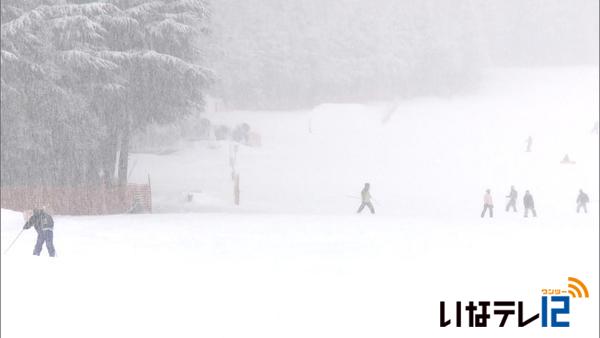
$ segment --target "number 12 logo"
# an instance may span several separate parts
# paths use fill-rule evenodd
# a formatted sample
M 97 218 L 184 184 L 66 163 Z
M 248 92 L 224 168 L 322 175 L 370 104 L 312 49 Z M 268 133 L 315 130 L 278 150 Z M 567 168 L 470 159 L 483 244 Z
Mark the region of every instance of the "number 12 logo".
M 569 321 L 558 321 L 558 315 L 563 314 L 570 314 L 570 296 L 551 296 L 550 299 L 552 303 L 562 303 L 563 306 L 559 308 L 550 308 L 550 327 L 569 327 L 570 325 Z M 542 310 L 541 317 L 542 327 L 548 327 L 548 296 L 542 296 Z

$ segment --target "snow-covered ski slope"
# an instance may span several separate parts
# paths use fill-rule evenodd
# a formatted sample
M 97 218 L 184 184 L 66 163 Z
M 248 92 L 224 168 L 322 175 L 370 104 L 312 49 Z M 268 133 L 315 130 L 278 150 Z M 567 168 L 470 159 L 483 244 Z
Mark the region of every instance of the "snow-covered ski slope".
M 304 112 L 233 112 L 212 114 L 210 119 L 226 123 L 248 122 L 262 137 L 262 148 L 240 147 L 237 164 L 241 180 L 241 207 L 233 207 L 228 144 L 195 143 L 170 155 L 135 154 L 132 180 L 143 182 L 151 174 L 156 214 L 76 217 L 55 216 L 58 259 L 31 256 L 36 233 L 26 231 L 7 255 L 2 255 L 2 337 L 329 337 L 598 337 L 598 136 L 590 132 L 598 116 L 598 68 L 567 68 L 534 70 L 498 70 L 490 73 L 479 92 L 453 98 L 427 98 L 391 103 L 355 104 L 324 104 Z M 500 319 L 493 315 L 488 328 L 439 328 L 439 302 L 524 300 L 527 314 L 538 312 L 542 288 L 566 288 L 568 275 L 586 282 L 591 298 L 571 300 L 570 328 L 540 328 L 540 319 L 525 328 L 516 328 L 516 316 L 509 317 L 508 328 L 496 328 Z M 24 221 L 20 214 L 2 209 L 1 243 L 3 251 L 18 233 Z M 354 214 L 363 182 L 371 182 L 377 215 Z M 479 219 L 484 189 L 491 188 L 496 205 L 495 219 Z M 523 219 L 521 197 L 528 188 L 535 198 L 539 218 Z M 505 213 L 503 209 L 511 183 L 519 192 L 519 213 Z M 588 214 L 575 214 L 575 198 L 582 187 L 591 197 Z M 558 164 L 567 152 L 576 165 Z M 528 135 L 533 137 L 532 153 L 524 152 Z M 194 191 L 194 201 L 186 203 L 184 195 Z
M 216 113 L 209 116 L 213 121 L 231 124 L 247 121 L 263 138 L 262 148 L 240 147 L 237 164 L 240 177 L 242 209 L 247 211 L 344 214 L 355 209 L 363 182 L 370 182 L 377 209 L 383 214 L 426 218 L 469 217 L 478 213 L 484 190 L 490 188 L 497 204 L 502 205 L 512 183 L 522 195 L 526 189 L 530 189 L 542 214 L 555 216 L 572 211 L 578 189 L 589 190 L 597 204 L 598 168 L 598 137 L 590 132 L 598 116 L 598 70 L 582 68 L 536 71 L 512 70 L 497 71 L 490 74 L 490 83 L 472 96 L 415 99 L 394 104 L 323 104 L 309 111 L 293 112 L 232 112 Z M 134 155 L 133 179 L 144 183 L 151 176 L 156 210 L 170 212 L 182 211 L 231 210 L 233 196 L 228 143 L 217 143 L 218 149 L 209 148 L 206 143 L 197 143 L 176 153 L 166 156 L 142 154 Z M 195 203 L 184 203 L 184 192 L 200 192 Z M 577 165 L 563 165 L 559 163 L 566 153 Z M 526 153 L 526 138 L 531 135 L 533 139 L 532 153 Z

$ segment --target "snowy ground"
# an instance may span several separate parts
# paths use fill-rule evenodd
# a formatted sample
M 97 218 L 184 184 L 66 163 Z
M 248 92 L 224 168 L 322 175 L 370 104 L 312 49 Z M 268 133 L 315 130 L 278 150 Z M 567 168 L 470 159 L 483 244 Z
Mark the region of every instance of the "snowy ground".
M 426 98 L 403 102 L 392 110 L 390 104 L 324 104 L 310 111 L 290 112 L 243 112 L 217 113 L 208 117 L 218 122 L 233 124 L 246 121 L 263 136 L 263 148 L 241 147 L 238 159 L 240 176 L 242 209 L 248 211 L 274 212 L 345 213 L 356 207 L 358 194 L 364 182 L 370 182 L 381 213 L 420 217 L 470 217 L 478 211 L 484 189 L 491 188 L 497 203 L 502 205 L 512 183 L 523 194 L 526 188 L 532 191 L 541 212 L 549 215 L 571 206 L 579 188 L 598 191 L 598 137 L 589 133 L 598 118 L 598 69 L 572 69 L 528 71 L 506 70 L 492 73 L 490 84 L 472 97 Z M 229 145 L 223 142 L 214 150 L 204 143 L 198 143 L 168 156 L 141 154 L 134 156 L 133 180 L 145 183 L 150 175 L 154 192 L 154 206 L 157 211 L 184 211 L 231 210 L 233 190 L 229 166 Z M 186 191 L 202 192 L 203 199 L 197 203 L 182 203 Z M 577 164 L 573 166 L 559 165 L 566 152 Z M 526 137 L 533 136 L 533 153 L 525 153 Z M 599 194 L 591 194 L 597 204 Z
M 233 207 L 227 143 L 213 149 L 199 142 L 168 156 L 137 154 L 133 179 L 142 182 L 151 175 L 156 215 L 120 215 L 97 217 L 56 216 L 57 259 L 30 257 L 36 234 L 27 231 L 7 255 L 2 255 L 2 337 L 109 337 L 421 337 L 542 336 L 598 337 L 598 136 L 589 132 L 598 117 L 598 68 L 532 70 L 500 70 L 490 73 L 487 85 L 471 97 L 425 98 L 400 103 L 394 110 L 390 104 L 322 105 L 308 112 L 237 112 L 216 114 L 210 118 L 232 123 L 247 121 L 263 136 L 262 148 L 241 147 L 238 162 L 241 177 L 242 207 Z M 484 329 L 439 328 L 439 301 L 524 300 L 532 312 L 539 311 L 540 288 L 565 288 L 568 275 L 582 279 L 590 289 L 591 299 L 573 299 L 570 329 L 540 328 L 539 321 L 526 328 Z M 529 188 L 535 197 L 539 218 L 527 218 L 501 210 L 511 183 L 522 193 Z M 378 215 L 354 215 L 359 190 L 364 181 L 372 182 Z M 1 242 L 3 251 L 24 224 L 21 214 L 2 210 Z M 484 189 L 491 188 L 496 204 L 496 219 L 478 218 Z M 574 214 L 577 189 L 586 189 L 592 200 L 589 215 Z M 526 136 L 534 137 L 533 153 L 524 153 Z M 197 191 L 195 202 L 184 202 L 184 194 Z M 566 152 L 576 165 L 558 164 Z

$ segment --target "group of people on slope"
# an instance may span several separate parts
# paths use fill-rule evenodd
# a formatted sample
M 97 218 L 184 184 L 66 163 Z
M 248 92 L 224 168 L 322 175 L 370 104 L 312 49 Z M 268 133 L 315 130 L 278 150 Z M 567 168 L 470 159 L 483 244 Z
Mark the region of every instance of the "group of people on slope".
M 356 213 L 361 213 L 364 208 L 368 207 L 371 213 L 374 214 L 375 210 L 372 203 L 372 197 L 370 191 L 370 183 L 365 183 L 361 193 L 361 203 Z M 527 189 L 523 198 L 524 217 L 528 217 L 530 212 L 535 217 L 537 217 L 537 213 L 533 196 L 529 190 Z M 493 217 L 493 213 L 494 205 L 490 189 L 487 189 L 484 195 L 484 206 L 481 215 L 482 219 L 488 213 L 489 217 Z M 518 193 L 514 186 L 511 186 L 509 194 L 505 197 L 509 199 L 504 210 L 507 212 L 512 209 L 513 212 L 517 212 L 517 205 Z M 587 213 L 587 203 L 589 203 L 589 198 L 587 194 L 580 189 L 576 201 L 577 206 L 576 211 L 578 214 L 582 208 L 585 213 Z
M 530 210 L 534 218 L 537 217 L 534 200 L 529 190 L 526 190 L 523 200 L 523 204 L 525 211 L 523 216 L 527 218 Z M 494 206 L 490 189 L 487 189 L 484 195 L 484 206 L 481 215 L 482 219 L 489 210 L 489 217 L 493 217 L 493 208 Z M 511 186 L 509 194 L 505 197 L 509 199 L 505 209 L 506 213 L 511 209 L 515 212 L 517 212 L 516 203 L 517 203 L 518 193 L 515 188 Z M 580 189 L 576 200 L 577 208 L 576 210 L 578 214 L 582 208 L 586 214 L 587 212 L 587 203 L 589 203 L 589 198 L 587 194 Z
M 32 215 L 23 227 L 24 231 L 33 227 L 37 233 L 37 240 L 34 249 L 33 254 L 39 256 L 45 242 L 49 254 L 52 258 L 56 255 L 53 240 L 54 220 L 44 209 L 34 209 Z M 365 183 L 361 193 L 361 203 L 357 211 L 359 214 L 366 206 L 373 215 L 375 212 L 370 191 L 370 183 Z M 525 211 L 524 217 L 528 217 L 529 211 L 532 211 L 533 217 L 537 216 L 533 197 L 528 189 L 523 198 L 523 204 Z M 484 207 L 481 215 L 482 219 L 488 211 L 490 216 L 493 217 L 493 211 L 494 205 L 490 189 L 487 189 L 484 198 Z M 517 203 L 518 193 L 512 185 L 510 191 L 506 197 L 508 201 L 505 209 L 507 212 L 511 209 L 517 213 L 516 201 Z M 582 208 L 585 213 L 587 213 L 587 203 L 589 203 L 589 198 L 587 194 L 580 190 L 576 201 L 578 214 Z

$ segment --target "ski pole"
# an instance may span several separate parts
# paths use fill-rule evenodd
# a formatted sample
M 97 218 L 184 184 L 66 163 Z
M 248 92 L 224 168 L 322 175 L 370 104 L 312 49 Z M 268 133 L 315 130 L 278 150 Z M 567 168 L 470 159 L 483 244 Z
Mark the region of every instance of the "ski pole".
M 6 254 L 14 244 L 23 232 L 26 229 L 21 229 L 21 230 L 15 238 L 11 243 L 8 248 L 4 251 L 4 254 Z

